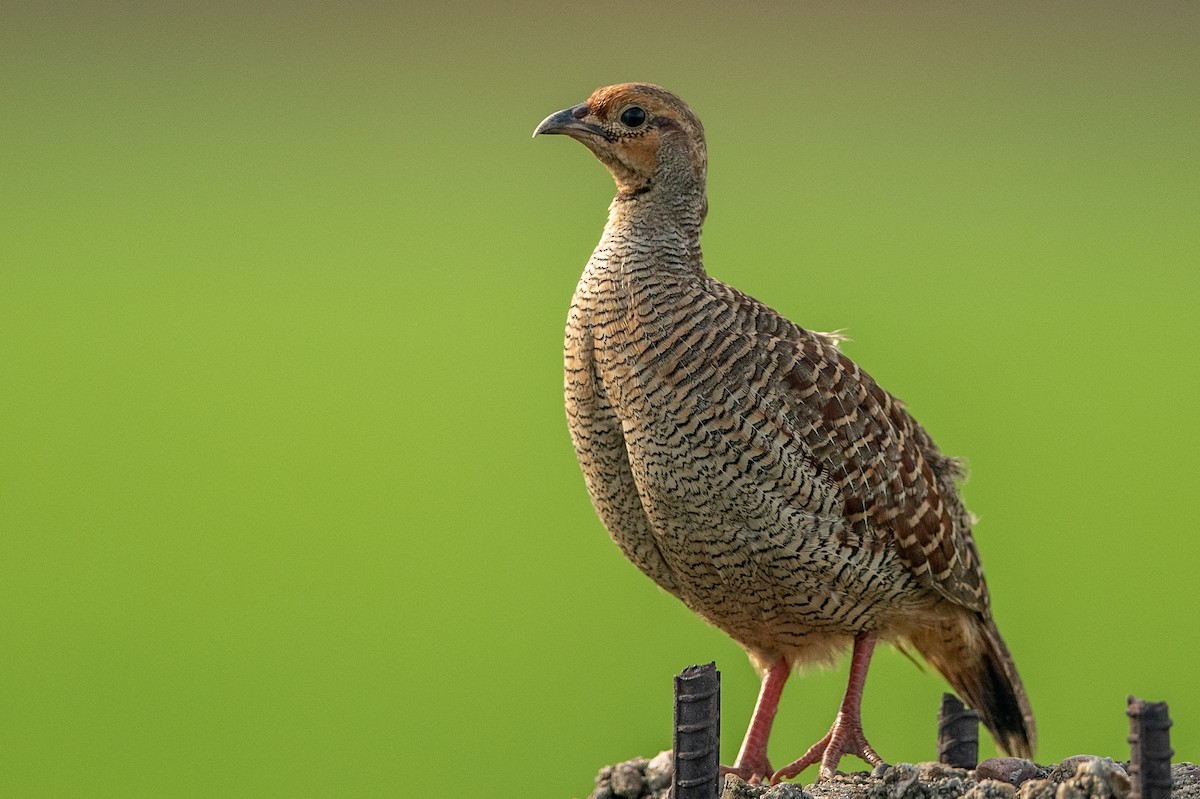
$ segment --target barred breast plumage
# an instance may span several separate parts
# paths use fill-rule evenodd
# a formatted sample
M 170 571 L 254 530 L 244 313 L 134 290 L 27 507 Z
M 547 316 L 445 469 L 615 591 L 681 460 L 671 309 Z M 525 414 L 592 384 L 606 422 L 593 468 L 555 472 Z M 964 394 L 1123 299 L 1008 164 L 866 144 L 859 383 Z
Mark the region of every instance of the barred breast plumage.
M 698 242 L 704 217 L 707 159 L 701 122 L 677 96 L 650 84 L 623 84 L 598 90 L 584 103 L 548 117 L 535 132 L 568 134 L 590 147 L 618 183 L 607 226 L 577 286 L 568 318 L 565 353 L 566 404 L 570 431 L 593 504 L 611 536 L 629 559 L 668 592 L 740 643 L 763 674 L 763 690 L 733 771 L 751 779 L 784 779 L 819 761 L 827 778 L 844 752 L 882 763 L 862 733 L 858 704 L 875 640 L 912 644 L 980 713 L 1004 749 L 1028 756 L 1034 744 L 1034 720 L 1014 665 L 991 617 L 988 594 L 967 513 L 954 485 L 962 473 L 958 462 L 944 455 L 906 409 L 838 349 L 836 337 L 805 330 L 756 300 L 706 275 Z M 847 697 L 830 734 L 788 767 L 773 772 L 766 755 L 767 739 L 783 683 L 795 664 L 828 660 L 854 645 Z

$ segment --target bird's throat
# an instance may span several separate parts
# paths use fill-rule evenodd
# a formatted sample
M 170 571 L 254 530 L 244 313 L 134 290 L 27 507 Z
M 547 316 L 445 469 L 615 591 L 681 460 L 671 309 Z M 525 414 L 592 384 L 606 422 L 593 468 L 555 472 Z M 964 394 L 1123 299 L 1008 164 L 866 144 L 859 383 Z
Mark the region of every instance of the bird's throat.
M 702 217 L 697 214 L 680 214 L 657 203 L 647 202 L 652 192 L 639 197 L 624 200 L 619 194 L 610 207 L 609 219 L 593 259 L 602 261 L 608 270 L 615 272 L 642 271 L 648 267 L 659 273 L 674 273 L 692 275 L 704 275 L 700 244 Z

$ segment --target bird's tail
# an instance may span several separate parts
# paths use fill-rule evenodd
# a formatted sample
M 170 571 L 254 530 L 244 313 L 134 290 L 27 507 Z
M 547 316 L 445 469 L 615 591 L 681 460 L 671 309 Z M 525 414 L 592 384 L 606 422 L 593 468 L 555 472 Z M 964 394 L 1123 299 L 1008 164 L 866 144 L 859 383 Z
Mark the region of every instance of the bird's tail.
M 994 622 L 981 614 L 965 610 L 961 615 L 940 628 L 924 630 L 910 637 L 912 644 L 946 679 L 964 701 L 980 713 L 981 719 L 1000 747 L 1012 756 L 1032 758 L 1036 743 L 1036 731 L 1033 713 L 1014 662 Z

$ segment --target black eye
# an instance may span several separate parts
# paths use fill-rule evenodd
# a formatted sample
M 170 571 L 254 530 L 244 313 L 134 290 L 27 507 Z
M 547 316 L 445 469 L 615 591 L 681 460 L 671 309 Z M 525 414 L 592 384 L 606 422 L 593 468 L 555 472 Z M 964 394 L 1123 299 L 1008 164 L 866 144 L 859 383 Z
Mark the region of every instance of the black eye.
M 642 125 L 646 120 L 647 116 L 645 110 L 636 106 L 631 106 L 623 111 L 618 120 L 625 126 L 631 128 L 636 128 Z

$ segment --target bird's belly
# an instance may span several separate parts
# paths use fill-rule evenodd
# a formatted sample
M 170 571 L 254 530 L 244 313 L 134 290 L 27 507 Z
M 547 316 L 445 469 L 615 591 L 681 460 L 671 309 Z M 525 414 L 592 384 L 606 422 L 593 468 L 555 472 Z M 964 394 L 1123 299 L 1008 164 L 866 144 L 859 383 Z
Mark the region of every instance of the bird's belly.
M 822 639 L 846 637 L 862 630 L 884 627 L 913 584 L 892 548 L 875 546 L 847 532 L 838 494 L 806 455 L 753 421 L 730 419 L 719 408 L 709 408 L 681 421 L 679 415 L 647 405 L 641 415 L 622 418 L 622 428 L 636 484 L 663 558 L 675 574 L 679 597 L 693 610 L 751 650 L 778 654 L 822 647 Z
M 808 449 L 789 412 L 754 358 L 718 358 L 719 338 L 708 344 L 695 336 L 674 349 L 646 333 L 629 337 L 616 322 L 579 339 L 594 346 L 594 367 L 568 383 L 568 406 L 580 408 L 602 396 L 611 417 L 646 525 L 612 524 L 615 513 L 605 518 L 611 534 L 628 554 L 644 542 L 622 540 L 625 535 L 649 536 L 671 578 L 670 590 L 695 612 L 752 651 L 776 656 L 824 649 L 866 629 L 885 633 L 892 620 L 926 595 L 884 534 L 847 522 L 843 497 L 826 464 Z M 610 493 L 596 483 L 600 471 L 591 471 L 593 498 Z M 662 585 L 663 581 L 644 565 L 637 565 Z

